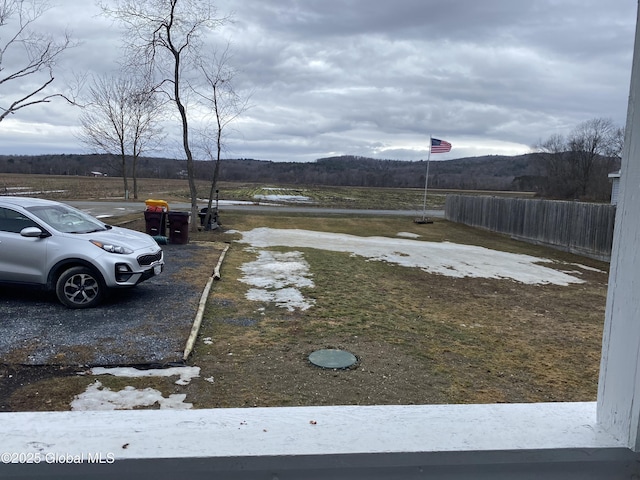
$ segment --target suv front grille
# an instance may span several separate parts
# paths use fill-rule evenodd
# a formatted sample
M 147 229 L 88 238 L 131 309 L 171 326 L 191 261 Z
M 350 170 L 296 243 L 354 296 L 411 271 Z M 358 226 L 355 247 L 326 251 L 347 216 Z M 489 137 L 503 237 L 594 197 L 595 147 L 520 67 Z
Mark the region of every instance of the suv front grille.
M 137 259 L 140 266 L 148 266 L 157 261 L 160 261 L 162 258 L 162 250 L 161 250 L 154 254 L 141 255 Z

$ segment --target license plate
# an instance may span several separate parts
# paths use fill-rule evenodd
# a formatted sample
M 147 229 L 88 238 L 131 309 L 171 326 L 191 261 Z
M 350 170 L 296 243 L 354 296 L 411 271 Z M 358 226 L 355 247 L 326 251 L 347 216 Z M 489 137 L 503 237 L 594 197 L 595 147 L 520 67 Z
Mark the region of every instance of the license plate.
M 154 266 L 154 275 L 159 275 L 162 271 L 162 265 L 158 265 Z

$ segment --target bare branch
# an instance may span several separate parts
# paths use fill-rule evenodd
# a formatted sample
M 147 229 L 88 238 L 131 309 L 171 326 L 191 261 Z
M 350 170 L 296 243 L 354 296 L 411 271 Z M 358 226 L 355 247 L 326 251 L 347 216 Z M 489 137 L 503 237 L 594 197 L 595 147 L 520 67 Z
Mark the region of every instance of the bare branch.
M 7 99 L 5 104 L 0 103 L 0 122 L 9 115 L 27 107 L 48 102 L 56 98 L 61 98 L 73 104 L 73 100 L 69 96 L 61 93 L 43 94 L 54 81 L 53 70 L 58 59 L 67 49 L 73 47 L 74 43 L 67 32 L 59 39 L 39 33 L 34 29 L 37 22 L 46 12 L 49 8 L 45 1 L 37 0 L 4 0 L 0 6 L 0 26 L 3 34 L 9 33 L 4 42 L 0 44 L 0 85 L 7 87 L 10 82 L 22 81 L 26 78 L 35 78 L 39 86 L 35 87 L 31 92 L 17 99 L 9 100 L 7 95 L 0 96 L 3 99 Z M 17 63 L 7 64 L 9 57 L 22 59 Z M 42 76 L 46 78 L 38 82 L 37 78 Z

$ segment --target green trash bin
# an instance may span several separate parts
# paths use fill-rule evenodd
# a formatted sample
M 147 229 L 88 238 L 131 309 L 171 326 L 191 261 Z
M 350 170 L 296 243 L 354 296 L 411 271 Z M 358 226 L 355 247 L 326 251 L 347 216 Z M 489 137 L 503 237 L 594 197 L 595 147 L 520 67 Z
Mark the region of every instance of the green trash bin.
M 181 244 L 187 244 L 189 240 L 189 228 L 190 212 L 177 212 L 171 211 L 168 212 L 169 234 L 169 239 L 170 243 Z

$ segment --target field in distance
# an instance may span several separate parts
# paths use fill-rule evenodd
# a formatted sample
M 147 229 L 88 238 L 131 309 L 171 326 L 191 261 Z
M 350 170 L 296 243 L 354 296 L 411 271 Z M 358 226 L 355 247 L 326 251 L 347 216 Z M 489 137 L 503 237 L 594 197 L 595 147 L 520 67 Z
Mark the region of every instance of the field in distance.
M 424 203 L 424 189 L 399 188 L 302 186 L 219 182 L 219 199 L 257 203 L 264 202 L 295 204 L 325 208 L 378 209 L 387 210 L 422 210 Z M 69 200 L 122 200 L 126 198 L 123 179 L 119 177 L 98 177 L 46 175 L 2 174 L 0 178 L 0 195 L 11 195 L 32 196 L 62 201 Z M 139 202 L 151 198 L 170 201 L 188 202 L 190 197 L 187 179 L 142 178 L 137 180 Z M 514 192 L 441 190 L 428 188 L 427 209 L 443 209 L 447 193 L 456 193 L 532 197 L 530 193 Z M 204 202 L 209 197 L 210 182 L 197 181 L 198 198 Z M 129 200 L 133 200 L 133 181 L 128 178 Z

